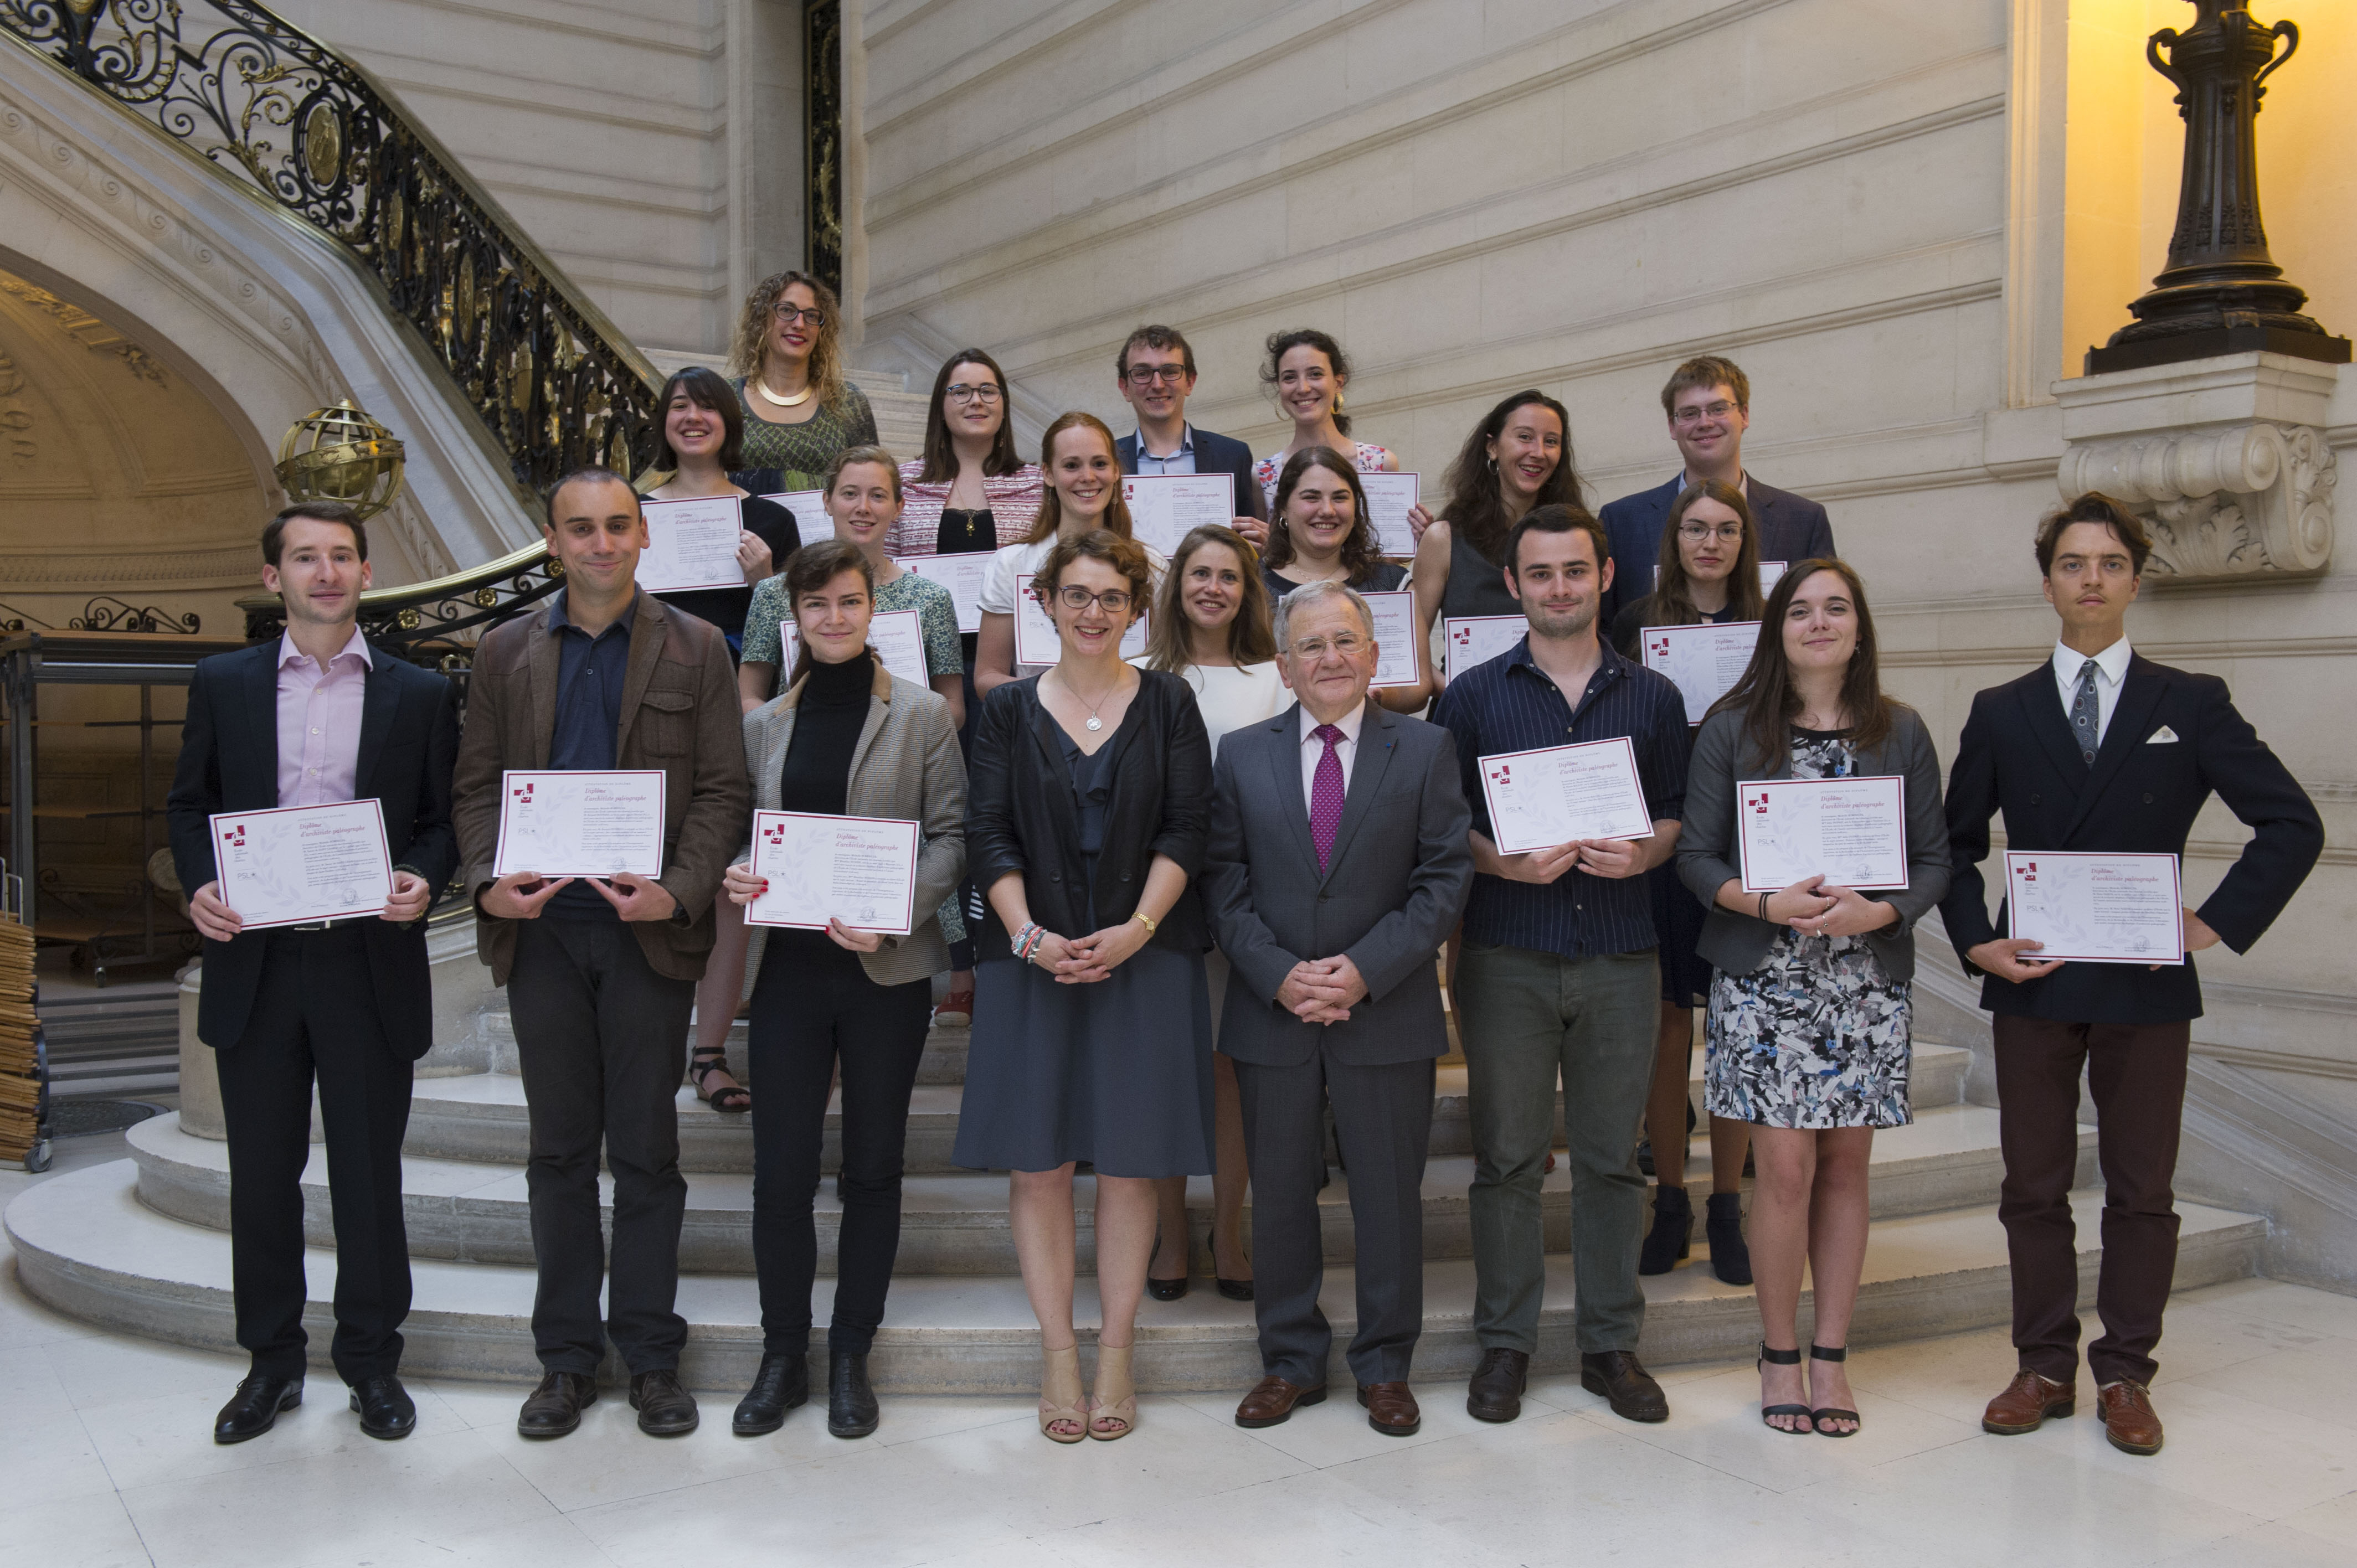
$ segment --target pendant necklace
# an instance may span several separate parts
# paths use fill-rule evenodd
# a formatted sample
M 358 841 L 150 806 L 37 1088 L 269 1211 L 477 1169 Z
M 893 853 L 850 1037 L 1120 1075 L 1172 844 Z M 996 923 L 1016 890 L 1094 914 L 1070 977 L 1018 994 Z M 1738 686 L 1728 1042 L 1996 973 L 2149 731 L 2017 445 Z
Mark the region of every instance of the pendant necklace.
M 1090 706 L 1090 714 L 1083 726 L 1090 732 L 1100 732 L 1103 726 L 1098 714 L 1103 701 L 1108 700 L 1119 684 L 1118 675 L 1114 682 L 1100 697 L 1095 704 L 1087 704 L 1087 700 L 1073 688 L 1068 679 L 1061 682 L 1075 699 Z
M 807 384 L 802 392 L 790 397 L 778 394 L 772 392 L 763 378 L 756 376 L 752 383 L 766 401 L 778 407 L 786 408 L 798 407 L 809 400 L 814 388 Z

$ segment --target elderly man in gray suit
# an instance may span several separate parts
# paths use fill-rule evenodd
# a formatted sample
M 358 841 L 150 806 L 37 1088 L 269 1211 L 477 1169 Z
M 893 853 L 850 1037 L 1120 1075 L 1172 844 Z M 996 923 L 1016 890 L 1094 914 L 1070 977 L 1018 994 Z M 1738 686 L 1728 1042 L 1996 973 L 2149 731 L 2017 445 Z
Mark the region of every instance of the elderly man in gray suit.
M 1318 1305 L 1324 1262 L 1318 1206 L 1325 1107 L 1331 1103 L 1355 1228 L 1357 1330 L 1347 1357 L 1374 1431 L 1402 1437 L 1418 1431 L 1421 1417 L 1406 1380 L 1422 1321 L 1421 1191 L 1433 1109 L 1434 1058 L 1448 1049 L 1435 953 L 1459 918 L 1472 883 L 1468 813 L 1450 733 L 1368 700 L 1378 652 L 1366 601 L 1344 585 L 1319 581 L 1286 596 L 1274 615 L 1281 673 L 1298 703 L 1280 717 L 1229 733 L 1220 748 L 1203 885 L 1221 947 L 1232 964 L 1219 1046 L 1236 1064 L 1253 1190 L 1256 1320 L 1265 1376 L 1236 1411 L 1239 1426 L 1269 1427 L 1324 1398 L 1331 1331 Z

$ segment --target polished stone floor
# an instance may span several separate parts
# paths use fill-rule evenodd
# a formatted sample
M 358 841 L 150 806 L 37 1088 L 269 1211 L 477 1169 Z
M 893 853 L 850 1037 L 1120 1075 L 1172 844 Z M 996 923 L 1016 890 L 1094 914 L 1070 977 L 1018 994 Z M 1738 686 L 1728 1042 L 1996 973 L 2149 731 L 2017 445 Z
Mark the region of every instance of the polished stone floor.
M 2163 1455 L 2140 1460 L 2110 1450 L 2088 1414 L 2018 1439 L 1984 1436 L 1976 1415 L 2011 1366 L 2004 1335 L 1992 1331 L 1857 1353 L 1850 1364 L 1867 1430 L 1848 1442 L 1775 1436 L 1759 1425 L 1751 1369 L 1727 1364 L 1665 1369 L 1674 1419 L 1657 1428 L 1618 1422 L 1567 1378 L 1543 1381 L 1516 1424 L 1488 1428 L 1467 1418 L 1456 1384 L 1424 1385 L 1425 1431 L 1405 1442 L 1375 1436 L 1354 1404 L 1338 1399 L 1260 1434 L 1232 1425 L 1232 1395 L 1146 1398 L 1132 1438 L 1061 1449 L 1041 1441 L 1021 1401 L 889 1398 L 879 1434 L 859 1444 L 832 1441 L 811 1409 L 764 1440 L 730 1437 L 725 1400 L 706 1402 L 705 1428 L 683 1441 L 643 1438 L 620 1399 L 604 1401 L 571 1439 L 527 1445 L 511 1430 L 522 1388 L 448 1382 L 416 1386 L 420 1430 L 394 1445 L 361 1437 L 330 1376 L 267 1437 L 227 1450 L 209 1443 L 209 1419 L 243 1369 L 239 1360 L 95 1331 L 28 1301 L 0 1259 L 0 1568 L 298 1568 L 302 1565 L 685 1568 L 803 1563 L 1065 1568 L 1081 1564 L 1512 1564 L 1712 1562 L 1730 1568 L 2009 1563 L 2344 1566 L 2357 1560 L 2357 1300 L 2256 1279 L 2181 1295 L 2172 1310 L 2157 1402 L 2170 1432 Z M 120 1136 L 62 1144 L 59 1169 L 122 1156 Z M 0 1203 L 32 1178 L 0 1172 Z

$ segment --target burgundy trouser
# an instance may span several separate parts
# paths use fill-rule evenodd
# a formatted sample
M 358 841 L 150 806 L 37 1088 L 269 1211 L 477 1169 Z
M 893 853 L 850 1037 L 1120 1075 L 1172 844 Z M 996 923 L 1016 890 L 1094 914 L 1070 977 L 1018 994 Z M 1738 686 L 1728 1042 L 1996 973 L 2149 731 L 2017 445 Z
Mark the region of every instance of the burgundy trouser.
M 2172 1191 L 2190 1047 L 2190 1022 L 2136 1026 L 2076 1024 L 2001 1015 L 1993 1020 L 2005 1174 L 1998 1214 L 2007 1232 L 2014 1310 L 2014 1339 L 2020 1367 L 2058 1381 L 2074 1382 L 2078 1369 L 2078 1273 L 2075 1229 L 2069 1198 L 2077 1163 L 2079 1082 L 2084 1067 L 2099 1124 L 2099 1162 L 2105 1187 L 2096 1309 L 2105 1332 L 2088 1348 L 2086 1361 L 2099 1384 L 2125 1379 L 2149 1383 L 2158 1367 L 2152 1357 L 2173 1280 L 2179 1225 Z

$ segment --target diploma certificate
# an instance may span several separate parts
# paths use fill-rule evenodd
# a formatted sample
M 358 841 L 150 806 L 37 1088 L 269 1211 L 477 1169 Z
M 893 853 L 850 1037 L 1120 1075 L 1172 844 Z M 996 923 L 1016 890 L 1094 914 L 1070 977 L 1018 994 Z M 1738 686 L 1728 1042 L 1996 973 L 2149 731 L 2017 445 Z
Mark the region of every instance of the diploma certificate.
M 833 918 L 853 929 L 903 936 L 911 932 L 920 823 L 908 821 L 764 811 L 755 811 L 752 869 L 770 887 L 744 909 L 749 925 L 823 929 Z
M 872 614 L 868 642 L 895 679 L 909 681 L 923 688 L 930 685 L 920 613 L 916 610 L 879 611 Z M 792 671 L 802 643 L 795 619 L 780 621 L 780 637 L 787 671 Z
M 1362 595 L 1372 611 L 1379 660 L 1371 688 L 1377 689 L 1413 686 L 1419 679 L 1419 664 L 1416 657 L 1417 622 L 1411 591 L 1370 592 Z
M 1644 666 L 1666 675 L 1681 691 L 1690 725 L 1699 725 L 1711 704 L 1733 686 L 1749 662 L 1761 622 L 1733 622 L 1688 626 L 1644 628 L 1641 633 Z
M 1201 525 L 1232 526 L 1235 516 L 1233 475 L 1222 473 L 1135 475 L 1123 477 L 1123 498 L 1130 511 L 1134 539 L 1167 556 L 1174 556 L 1188 532 Z
M 1026 584 L 1018 586 L 1016 619 L 1017 664 L 1042 668 L 1059 663 L 1061 656 L 1061 640 L 1051 620 Z M 1120 656 L 1125 660 L 1142 656 L 1146 650 L 1148 620 L 1139 606 L 1139 612 L 1119 644 Z
M 392 893 L 392 872 L 379 801 L 372 800 L 213 815 L 210 819 L 221 899 L 238 915 L 246 930 L 381 913 Z
M 2022 953 L 2023 959 L 2179 965 L 2185 961 L 2179 859 L 2175 854 L 2071 852 L 2007 852 L 2008 936 L 2040 941 L 2041 950 Z
M 1857 889 L 1902 888 L 1909 884 L 1904 779 L 1895 776 L 1741 782 L 1738 786 L 1738 825 L 1744 892 L 1775 892 L 1821 874 L 1831 886 Z
M 513 770 L 503 773 L 500 828 L 494 865 L 495 876 L 527 871 L 546 877 L 579 875 L 602 877 L 623 872 L 656 878 L 663 869 L 666 775 L 656 770 Z
M 975 634 L 980 628 L 982 613 L 979 601 L 995 553 L 985 552 L 899 559 L 898 564 L 904 569 L 942 585 L 950 592 L 956 606 L 958 629 L 963 634 Z
M 1490 816 L 1491 839 L 1501 854 L 1560 846 L 1579 840 L 1646 838 L 1654 835 L 1630 740 L 1617 736 L 1606 740 L 1480 757 L 1479 767 Z
M 1448 618 L 1444 622 L 1444 673 L 1451 682 L 1469 670 L 1511 649 L 1529 630 L 1527 619 L 1522 615 Z
M 1408 513 L 1418 504 L 1418 475 L 1415 472 L 1361 472 L 1358 477 L 1368 501 L 1369 520 L 1385 557 L 1405 559 L 1415 555 L 1416 545 Z
M 743 571 L 737 561 L 737 542 L 742 531 L 741 498 L 731 496 L 674 500 L 646 500 L 641 503 L 649 541 L 636 571 L 637 585 L 651 593 L 747 586 Z
M 831 536 L 832 524 L 823 506 L 824 493 L 822 489 L 771 493 L 761 498 L 783 507 L 792 514 L 799 534 L 806 540 Z M 781 572 L 784 563 L 774 563 Z

